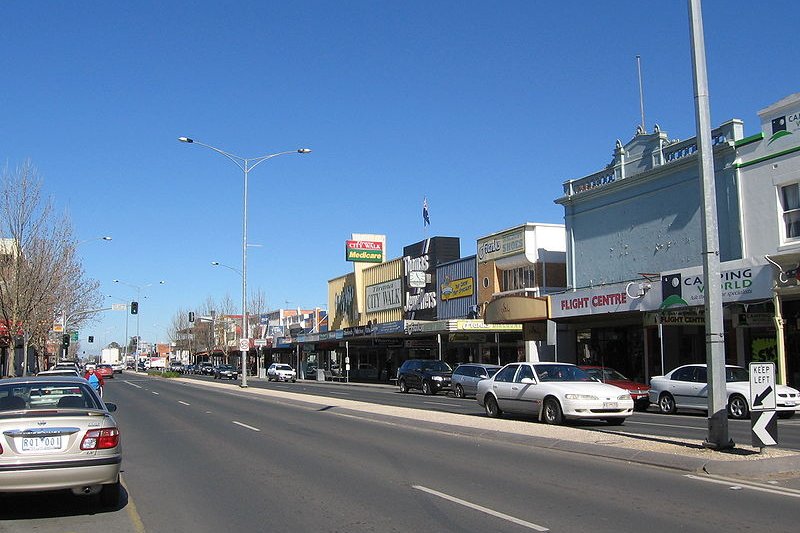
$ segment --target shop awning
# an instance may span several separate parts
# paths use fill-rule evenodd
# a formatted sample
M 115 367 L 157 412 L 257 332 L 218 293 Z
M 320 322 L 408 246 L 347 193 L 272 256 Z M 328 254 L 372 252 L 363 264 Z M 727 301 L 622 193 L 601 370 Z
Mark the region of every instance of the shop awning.
M 520 323 L 545 320 L 548 319 L 547 297 L 538 297 L 515 295 L 497 297 L 488 303 L 484 312 L 483 318 L 486 323 Z

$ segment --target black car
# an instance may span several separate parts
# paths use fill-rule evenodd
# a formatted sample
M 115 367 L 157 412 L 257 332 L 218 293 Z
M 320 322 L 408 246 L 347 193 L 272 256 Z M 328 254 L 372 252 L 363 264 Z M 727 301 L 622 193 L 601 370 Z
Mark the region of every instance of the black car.
M 200 364 L 199 369 L 199 373 L 203 375 L 214 375 L 214 366 L 212 363 L 208 362 L 204 362 Z
M 452 368 L 445 361 L 435 360 L 411 359 L 405 361 L 399 369 L 397 375 L 400 392 L 405 393 L 412 389 L 417 389 L 422 390 L 424 394 L 433 395 L 442 390 L 447 390 L 451 389 Z
M 214 369 L 214 379 L 229 379 L 234 380 L 238 378 L 238 371 L 230 365 L 220 365 Z

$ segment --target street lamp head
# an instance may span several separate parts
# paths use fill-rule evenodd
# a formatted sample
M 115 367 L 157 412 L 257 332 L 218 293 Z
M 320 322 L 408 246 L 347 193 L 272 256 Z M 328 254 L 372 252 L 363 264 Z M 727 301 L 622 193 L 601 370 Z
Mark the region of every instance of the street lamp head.
M 193 139 L 186 137 L 180 137 L 177 139 L 181 142 L 188 143 L 192 143 L 194 142 Z
M 114 279 L 113 281 L 114 283 L 118 283 L 121 281 L 117 279 Z
M 211 264 L 213 266 L 219 266 L 220 264 L 220 263 L 216 261 L 212 261 Z
M 111 241 L 112 239 L 112 237 L 110 236 L 104 236 L 103 235 L 102 240 L 107 241 Z
M 312 150 L 307 148 L 300 148 L 302 149 L 298 149 L 297 152 L 302 154 L 311 153 Z

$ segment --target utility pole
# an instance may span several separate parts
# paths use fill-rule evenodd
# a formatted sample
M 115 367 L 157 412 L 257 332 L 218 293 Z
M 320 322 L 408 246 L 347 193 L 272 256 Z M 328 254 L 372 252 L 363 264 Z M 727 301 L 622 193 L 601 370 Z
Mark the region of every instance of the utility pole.
M 690 29 L 696 118 L 698 158 L 703 198 L 703 265 L 705 301 L 707 376 L 708 382 L 708 436 L 703 446 L 718 450 L 731 449 L 735 444 L 729 439 L 724 344 L 724 328 L 722 310 L 719 245 L 713 151 L 704 38 L 700 0 L 689 0 Z

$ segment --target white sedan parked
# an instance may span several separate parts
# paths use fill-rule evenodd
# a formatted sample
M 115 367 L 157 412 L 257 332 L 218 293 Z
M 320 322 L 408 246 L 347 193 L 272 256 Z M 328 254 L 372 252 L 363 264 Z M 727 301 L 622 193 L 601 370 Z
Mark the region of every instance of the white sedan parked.
M 656 404 L 662 413 L 673 414 L 679 409 L 700 410 L 707 411 L 708 401 L 707 366 L 703 364 L 689 364 L 677 368 L 663 376 L 656 376 L 650 379 L 649 399 L 651 404 Z M 749 374 L 747 370 L 739 366 L 726 365 L 726 384 L 728 403 L 728 412 L 731 417 L 737 419 L 749 418 L 751 407 L 750 403 Z M 790 418 L 800 407 L 800 392 L 790 387 L 776 385 L 776 410 L 781 418 Z
M 613 425 L 621 425 L 628 416 L 633 415 L 634 403 L 627 390 L 599 382 L 575 365 L 564 363 L 511 363 L 502 368 L 491 378 L 478 381 L 476 398 L 479 404 L 484 407 L 489 417 L 500 417 L 504 412 L 536 415 L 539 419 L 549 424 L 562 424 L 567 419 L 602 419 Z
M 296 382 L 296 372 L 289 364 L 272 363 L 267 371 L 268 380 L 285 381 L 289 381 Z

